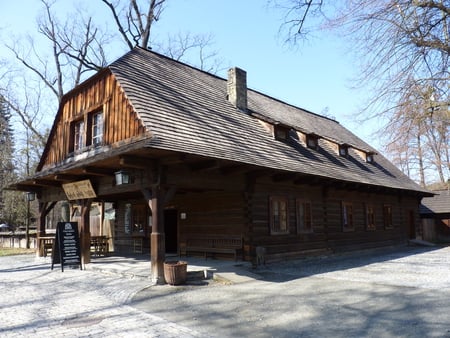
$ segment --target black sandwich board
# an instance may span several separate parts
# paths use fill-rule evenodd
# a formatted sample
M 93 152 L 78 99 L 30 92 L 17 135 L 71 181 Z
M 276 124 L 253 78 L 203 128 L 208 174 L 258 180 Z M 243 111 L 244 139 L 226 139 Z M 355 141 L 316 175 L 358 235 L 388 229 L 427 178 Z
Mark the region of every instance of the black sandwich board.
M 77 222 L 58 222 L 56 232 L 55 240 L 53 244 L 52 255 L 52 262 L 51 269 L 53 270 L 54 264 L 61 264 L 61 270 L 64 271 L 64 266 L 79 266 L 82 270 L 81 259 L 80 240 L 78 232 L 78 227 Z

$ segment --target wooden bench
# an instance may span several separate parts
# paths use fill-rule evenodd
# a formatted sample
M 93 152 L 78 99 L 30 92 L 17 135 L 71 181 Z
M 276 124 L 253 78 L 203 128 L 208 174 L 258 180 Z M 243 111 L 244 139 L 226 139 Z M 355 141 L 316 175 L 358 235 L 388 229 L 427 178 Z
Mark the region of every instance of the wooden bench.
M 243 248 L 243 241 L 241 236 L 231 235 L 195 235 L 186 237 L 185 240 L 180 243 L 180 255 L 184 255 L 186 256 L 190 253 L 195 252 L 204 254 L 205 259 L 207 259 L 208 255 L 221 254 L 233 254 L 236 261 L 239 253 L 242 258 Z

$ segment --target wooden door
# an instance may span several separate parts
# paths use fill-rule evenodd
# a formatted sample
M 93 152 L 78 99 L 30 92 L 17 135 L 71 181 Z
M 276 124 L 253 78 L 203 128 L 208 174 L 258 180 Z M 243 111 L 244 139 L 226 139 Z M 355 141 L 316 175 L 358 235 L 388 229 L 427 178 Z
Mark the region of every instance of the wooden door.
M 176 209 L 168 209 L 164 211 L 165 240 L 166 253 L 178 253 L 178 226 L 177 217 L 178 213 Z

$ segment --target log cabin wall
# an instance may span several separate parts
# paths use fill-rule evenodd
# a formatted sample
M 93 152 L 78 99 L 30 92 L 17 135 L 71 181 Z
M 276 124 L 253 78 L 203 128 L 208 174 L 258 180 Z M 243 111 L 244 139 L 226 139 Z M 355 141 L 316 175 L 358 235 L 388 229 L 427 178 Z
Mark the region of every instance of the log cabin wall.
M 56 123 L 56 129 L 50 140 L 50 146 L 47 152 L 43 167 L 48 167 L 62 162 L 73 155 L 73 133 L 74 123 L 80 121 L 84 121 L 85 131 L 84 139 L 87 143 L 84 150 L 88 150 L 89 146 L 89 129 L 90 123 L 89 119 L 93 113 L 99 112 L 103 112 L 103 135 L 102 146 L 110 146 L 120 141 L 132 138 L 145 133 L 145 128 L 138 118 L 134 110 L 114 76 L 108 72 L 100 77 L 81 86 L 76 89 L 69 95 L 63 99 L 62 107 L 58 113 Z
M 180 239 L 182 240 L 188 235 L 240 235 L 244 236 L 245 225 L 247 223 L 244 199 L 242 192 L 227 192 L 209 192 L 191 193 L 178 197 L 176 201 L 179 213 L 185 214 L 185 219 L 179 219 L 180 233 Z
M 321 253 L 327 250 L 327 240 L 326 215 L 324 214 L 325 206 L 323 203 L 322 190 L 319 186 L 276 184 L 267 181 L 255 184 L 254 191 L 251 195 L 249 203 L 250 215 L 249 225 L 250 231 L 250 240 L 251 252 L 254 252 L 256 246 L 261 246 L 266 248 L 266 261 L 268 262 L 288 258 L 300 257 L 305 255 Z M 272 196 L 283 197 L 287 199 L 288 221 L 288 232 L 284 234 L 271 234 L 269 221 L 270 207 L 270 199 Z M 307 201 L 311 203 L 312 226 L 312 231 L 308 232 L 302 232 L 297 229 L 297 222 L 296 207 L 297 201 Z
M 318 186 L 278 184 L 267 182 L 255 184 L 249 203 L 250 214 L 249 229 L 250 245 L 253 251 L 256 246 L 262 246 L 266 248 L 266 261 L 276 261 L 287 258 L 301 257 L 306 255 L 366 249 L 385 246 L 404 244 L 408 238 L 408 218 L 412 212 L 414 227 L 419 227 L 418 202 L 416 198 L 378 193 L 366 193 L 341 189 L 325 188 Z M 288 232 L 283 234 L 271 234 L 270 223 L 270 200 L 271 196 L 284 196 L 288 203 Z M 297 216 L 296 203 L 298 199 L 311 201 L 312 231 L 308 233 L 299 232 L 297 228 Z M 353 225 L 351 230 L 346 231 L 343 226 L 343 203 L 351 204 Z M 392 224 L 389 228 L 385 226 L 384 209 L 388 205 L 392 211 Z M 367 205 L 372 206 L 375 227 L 369 229 L 367 223 Z
M 402 244 L 405 243 L 408 237 L 407 230 L 408 226 L 407 213 L 411 210 L 417 210 L 417 201 L 396 195 L 392 195 L 377 193 L 369 193 L 354 191 L 347 191 L 340 189 L 330 189 L 325 197 L 325 202 L 327 206 L 328 245 L 335 252 L 368 249 L 377 247 Z M 347 230 L 343 228 L 343 203 L 351 205 L 353 216 L 353 229 Z M 369 228 L 367 218 L 367 207 L 372 206 L 374 219 L 374 228 Z M 391 226 L 386 225 L 385 217 L 385 208 L 390 207 L 392 211 L 392 222 Z M 414 220 L 418 220 L 417 213 Z
M 192 238 L 205 236 L 215 236 L 228 235 L 241 237 L 244 243 L 246 242 L 247 224 L 247 212 L 244 194 L 240 191 L 211 191 L 207 192 L 203 192 L 184 194 L 177 197 L 175 203 L 177 205 L 178 217 L 178 227 L 179 231 L 178 235 L 180 248 L 186 246 L 187 238 Z M 244 256 L 249 254 L 244 252 Z M 183 217 L 179 216 L 183 213 Z M 220 256 L 220 253 L 215 256 Z

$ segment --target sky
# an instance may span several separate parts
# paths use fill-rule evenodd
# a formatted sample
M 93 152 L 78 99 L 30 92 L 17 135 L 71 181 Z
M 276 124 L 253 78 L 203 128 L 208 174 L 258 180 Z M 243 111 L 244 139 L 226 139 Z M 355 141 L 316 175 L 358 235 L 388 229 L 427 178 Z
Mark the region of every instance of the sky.
M 285 44 L 279 30 L 283 20 L 283 12 L 267 5 L 267 0 L 169 0 L 160 19 L 153 28 L 153 33 L 157 39 L 163 39 L 170 33 L 174 34 L 188 31 L 192 34 L 211 34 L 214 43 L 210 48 L 216 51 L 221 63 L 221 69 L 217 75 L 225 78 L 227 68 L 235 66 L 246 70 L 248 87 L 312 112 L 334 117 L 339 122 L 375 147 L 380 147 L 370 135 L 379 127 L 372 120 L 363 125 L 356 123 L 354 117 L 366 96 L 364 90 L 350 89 L 353 80 L 357 75 L 349 46 L 340 38 L 329 32 L 318 32 L 295 48 Z M 36 34 L 36 18 L 41 7 L 39 0 L 24 0 L 18 1 L 0 0 L 0 35 L 2 42 L 23 39 L 28 34 Z M 105 23 L 109 14 L 100 0 L 89 0 L 88 5 L 95 13 L 94 18 L 101 23 Z M 57 5 L 62 14 L 74 0 L 58 0 Z M 0 58 L 10 57 L 9 52 L 0 45 Z M 117 50 L 111 61 L 125 52 L 122 44 Z M 196 60 L 187 60 L 194 65 Z

